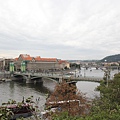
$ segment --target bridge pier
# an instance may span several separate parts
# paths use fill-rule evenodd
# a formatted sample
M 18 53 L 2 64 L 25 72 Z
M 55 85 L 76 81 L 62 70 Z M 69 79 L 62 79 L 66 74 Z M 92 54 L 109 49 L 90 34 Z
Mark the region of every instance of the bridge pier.
M 26 83 L 32 83 L 31 79 L 31 75 L 29 73 L 28 77 L 26 77 L 25 81 L 26 79 Z

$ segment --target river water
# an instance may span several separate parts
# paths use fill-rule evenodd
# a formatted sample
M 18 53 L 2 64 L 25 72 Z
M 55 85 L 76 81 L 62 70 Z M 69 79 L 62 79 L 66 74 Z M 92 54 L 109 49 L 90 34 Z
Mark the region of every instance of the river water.
M 33 99 L 40 108 L 41 109 L 45 108 L 44 107 L 44 106 L 46 99 L 47 96 L 46 96 L 49 91 L 53 91 L 56 84 L 55 82 L 49 80 L 45 80 L 44 79 L 43 84 L 39 83 L 33 84 L 35 83 L 29 84 L 27 84 L 23 82 L 12 82 L 14 81 L 9 82 L 5 82 L 0 84 L 0 105 L 4 102 L 8 102 L 9 99 L 15 100 L 20 102 L 23 100 L 23 96 L 25 99 L 31 96 L 33 96 Z M 86 93 L 86 97 L 90 98 L 94 98 L 95 96 L 99 96 L 99 92 L 95 91 L 95 89 L 98 85 L 99 87 L 99 83 L 95 82 L 88 82 L 80 81 L 76 83 L 76 85 L 78 89 L 79 90 L 83 93 Z M 100 77 L 102 76 L 100 75 L 104 75 L 102 74 L 104 73 L 99 70 L 92 69 L 94 70 L 91 71 L 87 70 L 85 71 L 84 69 L 79 72 L 75 74 L 78 74 L 76 75 L 80 74 L 84 75 L 84 74 L 89 76 Z M 39 100 L 38 102 L 38 98 L 40 98 Z M 117 72 L 116 70 L 115 72 Z
M 27 84 L 24 82 L 18 82 L 14 81 L 8 82 L 4 82 L 0 84 L 0 106 L 3 102 L 4 103 L 8 102 L 9 99 L 14 100 L 18 102 L 21 102 L 23 99 L 24 96 L 24 100 L 31 96 L 33 96 L 33 101 L 37 102 L 36 103 L 40 108 L 41 110 L 42 108 L 43 110 L 46 99 L 47 95 L 50 91 L 53 91 L 56 84 L 55 82 L 47 80 L 45 80 L 44 80 L 42 85 L 42 83 L 38 83 L 34 84 L 34 83 Z M 39 98 L 39 102 L 38 100 Z
M 81 70 L 76 69 L 73 73 L 75 74 L 76 72 L 76 78 L 78 75 L 81 76 L 88 77 L 99 78 L 103 78 L 104 76 L 104 70 L 98 69 L 97 71 L 96 68 L 90 68 L 86 70 L 85 68 L 81 68 Z M 115 70 L 111 70 L 110 73 L 110 78 L 112 79 L 114 76 L 114 74 L 120 72 L 120 70 L 119 72 L 116 68 Z

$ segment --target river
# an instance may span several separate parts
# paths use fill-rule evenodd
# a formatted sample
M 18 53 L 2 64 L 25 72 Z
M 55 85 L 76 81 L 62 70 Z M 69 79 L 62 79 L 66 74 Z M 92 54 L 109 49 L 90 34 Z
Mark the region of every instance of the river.
M 39 83 L 35 84 L 31 83 L 33 84 L 28 84 L 21 82 L 12 82 L 14 81 L 8 82 L 4 82 L 0 84 L 0 106 L 3 102 L 7 102 L 10 99 L 15 100 L 21 102 L 23 100 L 23 96 L 25 99 L 31 96 L 33 96 L 33 99 L 40 108 L 42 109 L 44 108 L 44 104 L 46 100 L 46 95 L 49 91 L 53 91 L 56 84 L 55 82 L 49 80 L 45 80 L 44 79 L 43 84 Z M 79 90 L 83 93 L 86 93 L 86 97 L 90 98 L 94 98 L 95 96 L 99 96 L 99 92 L 95 91 L 95 89 L 98 85 L 99 87 L 99 83 L 93 82 L 88 82 L 80 81 L 76 83 L 76 85 L 78 89 Z M 93 69 L 92 71 L 86 70 L 84 70 L 80 72 L 76 73 L 77 74 L 88 75 L 88 72 L 90 76 L 94 76 L 93 75 L 98 77 L 99 76 L 100 78 L 101 73 L 103 76 L 103 73 L 98 70 Z M 37 99 L 40 98 L 39 102 L 38 100 L 36 101 L 36 99 Z
M 76 78 L 79 74 L 79 76 L 91 77 L 95 78 L 93 77 L 99 78 L 103 78 L 104 76 L 104 70 L 99 69 L 95 70 L 97 69 L 93 67 L 94 68 L 90 68 L 86 70 L 85 68 L 81 68 L 81 70 L 76 69 L 76 71 L 75 69 L 73 73 L 76 74 Z M 120 70 L 119 72 L 116 68 L 115 70 L 111 70 L 110 73 L 110 78 L 112 79 L 114 76 L 114 74 L 120 72 Z
M 23 100 L 23 96 L 25 100 L 26 99 L 31 96 L 33 96 L 33 101 L 35 101 L 38 106 L 42 109 L 44 108 L 44 105 L 46 100 L 47 94 L 49 91 L 53 91 L 56 83 L 52 81 L 44 80 L 43 84 L 39 83 L 33 84 L 35 83 L 27 84 L 24 82 L 17 82 L 13 81 L 9 82 L 4 82 L 0 84 L 0 106 L 3 103 L 9 102 L 7 101 L 11 99 L 12 100 L 14 100 L 20 102 Z M 39 102 L 38 100 L 39 97 Z
M 0 105 L 5 102 L 8 102 L 9 98 L 10 99 L 20 102 L 23 100 L 23 96 L 25 100 L 27 98 L 33 95 L 33 99 L 40 108 L 40 109 L 44 109 L 44 105 L 46 100 L 47 94 L 49 91 L 53 91 L 55 86 L 55 83 L 51 81 L 45 80 L 44 81 L 42 85 L 41 84 L 41 83 L 34 84 L 32 83 L 33 84 L 28 84 L 21 82 L 12 82 L 14 81 L 8 82 L 4 82 L 0 84 Z M 99 85 L 99 83 L 88 82 L 84 82 L 80 81 L 82 82 L 77 82 L 77 87 L 81 92 L 86 93 L 86 96 L 92 98 L 93 98 L 96 93 L 94 90 L 95 87 Z M 35 100 L 37 99 L 40 98 L 40 100 L 39 101 Z M 89 87 L 86 87 L 87 86 Z

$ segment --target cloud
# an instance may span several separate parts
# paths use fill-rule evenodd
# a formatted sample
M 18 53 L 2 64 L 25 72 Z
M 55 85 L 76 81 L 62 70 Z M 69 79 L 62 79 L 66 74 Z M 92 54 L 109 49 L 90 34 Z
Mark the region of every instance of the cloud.
M 100 59 L 105 56 L 113 54 L 118 54 L 120 50 L 119 46 L 120 32 L 120 10 L 119 5 L 120 1 L 118 0 L 113 1 L 109 0 L 104 1 L 104 0 L 99 1 L 93 0 L 60 0 L 62 1 L 56 0 L 44 0 L 46 1 L 38 0 L 17 0 L 19 1 L 13 0 L 10 1 L 8 0 L 1 1 L 0 2 L 0 44 L 1 53 L 0 51 L 0 56 L 10 56 L 9 54 L 14 57 L 15 55 L 17 56 L 22 53 L 30 54 L 38 56 L 39 55 L 45 57 L 55 57 L 63 59 Z

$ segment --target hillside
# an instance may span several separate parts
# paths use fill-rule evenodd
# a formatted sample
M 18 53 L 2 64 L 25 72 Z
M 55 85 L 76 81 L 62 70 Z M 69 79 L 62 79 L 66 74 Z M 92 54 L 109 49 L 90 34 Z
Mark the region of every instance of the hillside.
M 118 55 L 114 55 L 108 56 L 106 57 L 99 61 L 103 62 L 107 61 L 108 62 L 116 62 L 120 61 L 120 54 L 116 54 Z

